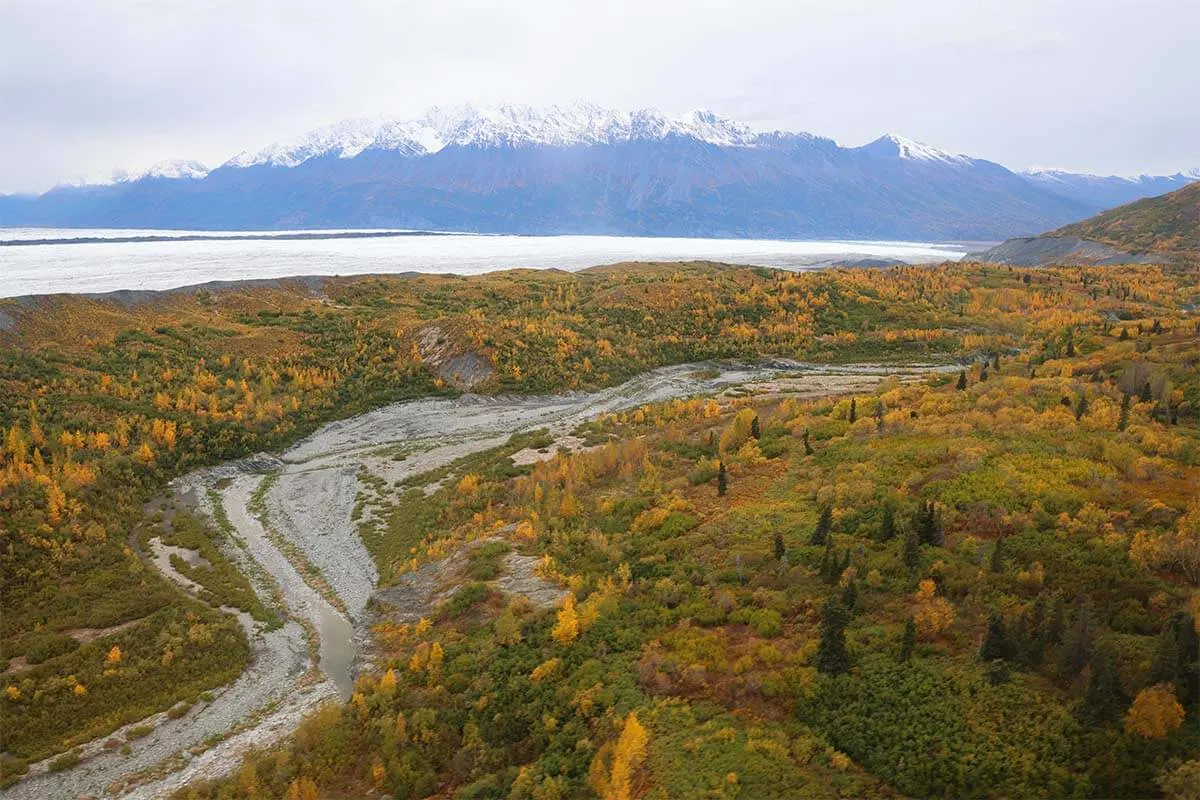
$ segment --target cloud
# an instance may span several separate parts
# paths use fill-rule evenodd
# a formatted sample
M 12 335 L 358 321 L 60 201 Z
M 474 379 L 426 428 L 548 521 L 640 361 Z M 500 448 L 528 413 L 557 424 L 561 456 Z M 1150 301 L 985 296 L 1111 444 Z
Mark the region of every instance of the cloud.
M 484 99 L 540 104 L 584 99 L 621 107 L 657 106 L 672 113 L 702 106 L 762 126 L 810 130 L 854 145 L 893 130 L 949 150 L 988 157 L 1017 168 L 1046 162 L 1099 172 L 1172 171 L 1200 163 L 1196 147 L 1200 112 L 1192 97 L 1200 67 L 1200 7 L 1191 0 L 1014 0 L 895 2 L 888 0 L 698 0 L 533 1 L 215 0 L 0 0 L 0 191 L 42 189 L 62 179 L 144 167 L 168 156 L 214 162 L 339 119 L 379 113 L 414 116 L 429 105 Z

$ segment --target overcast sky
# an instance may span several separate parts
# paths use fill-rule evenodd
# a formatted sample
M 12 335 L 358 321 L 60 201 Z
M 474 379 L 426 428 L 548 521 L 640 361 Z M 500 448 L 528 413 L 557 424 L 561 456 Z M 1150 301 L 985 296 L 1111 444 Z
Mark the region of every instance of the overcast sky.
M 808 130 L 854 146 L 891 131 L 949 150 L 992 159 L 1015 169 L 1044 165 L 1102 173 L 1170 172 L 1200 166 L 1200 2 L 1196 0 L 665 0 L 179 0 L 0 0 L 0 191 L 37 191 L 70 178 L 106 176 L 115 168 L 139 169 L 168 157 L 196 158 L 210 165 L 340 119 L 382 113 L 413 117 L 429 105 L 471 101 L 545 104 L 586 100 L 621 108 L 657 107 L 670 114 L 704 107 L 758 127 Z

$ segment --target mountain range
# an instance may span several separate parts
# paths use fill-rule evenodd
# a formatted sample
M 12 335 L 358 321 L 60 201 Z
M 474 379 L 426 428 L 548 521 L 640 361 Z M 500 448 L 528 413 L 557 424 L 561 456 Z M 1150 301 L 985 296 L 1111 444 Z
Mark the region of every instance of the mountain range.
M 433 108 L 417 119 L 378 117 L 346 121 L 264 149 L 240 153 L 213 170 L 195 161 L 172 161 L 101 184 L 60 185 L 40 195 L 0 195 L 0 227 L 31 226 L 217 229 L 404 228 L 502 233 L 675 235 L 680 236 L 985 240 L 1035 233 L 1076 221 L 1125 202 L 1171 190 L 1200 179 L 1200 170 L 1168 176 L 1103 177 L 1048 170 L 1017 173 L 988 160 L 948 153 L 892 134 L 857 148 L 805 132 L 761 131 L 704 110 L 673 118 L 653 109 L 629 112 L 582 104 L 544 108 L 516 106 Z

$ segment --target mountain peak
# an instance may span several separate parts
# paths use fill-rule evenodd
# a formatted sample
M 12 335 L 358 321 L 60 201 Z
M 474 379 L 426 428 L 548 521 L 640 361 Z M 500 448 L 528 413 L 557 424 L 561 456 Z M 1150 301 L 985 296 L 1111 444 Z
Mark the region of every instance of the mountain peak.
M 888 133 L 869 143 L 858 148 L 861 151 L 880 158 L 888 158 L 912 161 L 937 162 L 955 165 L 966 165 L 971 163 L 971 159 L 966 156 L 953 154 L 896 134 Z
M 258 152 L 243 152 L 227 162 L 226 166 L 240 168 L 262 165 L 292 167 L 316 157 L 329 155 L 350 159 L 369 149 L 395 151 L 408 155 L 428 155 L 449 146 L 484 148 L 540 146 L 564 147 L 662 139 L 676 135 L 724 147 L 754 147 L 760 134 L 749 127 L 705 109 L 673 118 L 656 109 L 621 111 L 587 103 L 541 107 L 514 104 L 435 106 L 412 120 L 381 116 L 348 120 L 314 130 L 291 142 L 276 143 Z
M 167 159 L 156 163 L 147 169 L 141 172 L 114 176 L 114 182 L 129 182 L 145 179 L 168 179 L 177 180 L 184 179 L 197 180 L 206 177 L 210 171 L 208 167 L 199 161 L 186 159 Z

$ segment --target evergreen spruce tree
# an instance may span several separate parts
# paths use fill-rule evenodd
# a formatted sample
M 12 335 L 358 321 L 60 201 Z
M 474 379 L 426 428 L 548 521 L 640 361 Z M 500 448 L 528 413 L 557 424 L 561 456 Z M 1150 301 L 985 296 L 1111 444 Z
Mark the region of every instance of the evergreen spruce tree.
M 1075 357 L 1076 353 L 1073 341 L 1073 334 L 1068 334 L 1066 345 L 1066 355 L 1069 359 Z
M 979 380 L 981 382 L 988 382 L 988 371 L 986 363 L 981 369 Z
M 994 352 L 992 360 L 992 367 L 996 372 L 1000 371 L 1000 355 L 998 352 Z
M 997 539 L 993 549 L 989 565 L 990 571 L 995 572 L 999 572 L 1003 571 L 1004 541 L 1002 537 Z
M 1123 394 L 1118 425 L 1118 431 L 1125 431 L 1128 425 L 1130 408 L 1130 394 Z
M 1020 632 L 1015 642 L 1018 660 L 1027 667 L 1036 668 L 1041 664 L 1045 648 L 1046 603 L 1043 595 L 1039 594 L 1038 598 L 1021 616 Z
M 1103 644 L 1097 647 L 1091 662 L 1091 669 L 1080 715 L 1090 724 L 1102 724 L 1116 720 L 1129 705 L 1129 699 L 1124 690 L 1118 670 L 1116 654 L 1112 646 L 1108 644 Z
M 1065 635 L 1060 662 L 1064 676 L 1071 678 L 1079 675 L 1090 660 L 1093 652 L 1093 624 L 1090 604 L 1086 597 L 1081 597 L 1074 605 L 1071 624 Z
M 831 563 L 836 557 L 832 548 L 832 543 L 826 541 L 826 543 L 818 569 L 818 575 L 825 582 L 831 570 Z
M 902 545 L 902 556 L 905 566 L 910 570 L 914 570 L 920 565 L 920 543 L 916 532 L 910 528 L 905 532 Z
M 883 512 L 880 528 L 878 534 L 879 541 L 886 542 L 891 540 L 896 535 L 895 517 L 893 509 L 890 505 L 885 505 Z
M 822 509 L 817 523 L 809 540 L 809 545 L 820 545 L 826 543 L 832 528 L 832 513 L 830 507 L 826 506 Z
M 1200 638 L 1197 634 L 1192 616 L 1185 611 L 1174 613 L 1159 635 L 1151 666 L 1150 683 L 1169 683 L 1175 686 L 1177 698 L 1187 708 L 1193 707 L 1200 699 Z
M 1062 595 L 1056 593 L 1052 598 L 1046 618 L 1046 622 L 1043 636 L 1046 646 L 1057 646 L 1062 643 L 1065 629 L 1065 607 Z
M 849 614 L 853 615 L 857 609 L 858 601 L 858 594 L 857 583 L 851 580 L 843 589 L 841 597 L 841 601 Z
M 776 531 L 774 538 L 774 557 L 781 562 L 786 556 L 786 550 L 783 538 L 781 532 Z
M 965 370 L 961 370 L 956 386 L 956 389 L 960 391 L 967 389 L 968 383 L 967 378 Z
M 932 501 L 924 501 L 919 506 L 915 523 L 920 543 L 939 547 L 944 545 L 944 532 L 942 528 L 940 517 Z
M 830 596 L 822 606 L 820 624 L 820 637 L 816 657 L 816 668 L 822 673 L 834 675 L 843 673 L 850 668 L 850 659 L 845 640 L 845 629 L 849 621 L 849 614 L 837 596 Z
M 807 456 L 813 455 L 814 451 L 810 443 L 810 435 L 808 429 L 805 429 L 802 436 L 805 454 Z
M 1150 382 L 1146 381 L 1142 387 L 1140 395 L 1140 402 L 1147 403 L 1152 400 L 1152 390 Z
M 857 421 L 857 417 L 856 398 L 852 397 L 849 412 L 849 422 L 853 424 Z
M 723 461 L 719 461 L 717 481 L 718 496 L 725 496 L 727 489 L 727 477 L 726 468 Z
M 988 624 L 984 640 L 981 646 L 979 654 L 980 659 L 984 661 L 992 661 L 1010 658 L 1012 654 L 1012 647 L 1003 618 L 993 610 L 989 616 Z
M 1088 405 L 1085 394 L 1081 393 L 1075 406 L 1075 417 L 1076 421 L 1080 421 L 1082 418 L 1088 411 Z
M 915 647 L 916 639 L 916 627 L 914 619 L 910 616 L 906 621 L 901 643 L 899 658 L 900 662 L 908 662 L 911 658 Z
M 752 438 L 757 440 L 761 438 L 761 433 L 759 417 L 756 415 L 751 422 L 750 434 Z
M 1120 335 L 1118 337 L 1120 341 L 1128 341 L 1129 335 L 1128 328 L 1123 326 Z

